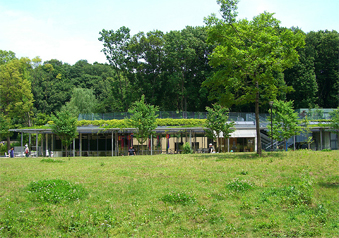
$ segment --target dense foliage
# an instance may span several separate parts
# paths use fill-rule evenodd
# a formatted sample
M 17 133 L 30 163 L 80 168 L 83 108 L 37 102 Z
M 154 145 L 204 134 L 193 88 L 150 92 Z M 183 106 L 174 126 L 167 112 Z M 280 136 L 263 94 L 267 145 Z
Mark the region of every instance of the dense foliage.
M 229 114 L 229 109 L 223 107 L 218 104 L 213 104 L 213 108 L 205 107 L 208 112 L 206 121 L 204 125 L 207 129 L 205 129 L 205 130 L 207 137 L 211 138 L 211 139 L 219 141 L 220 134 L 223 133 L 223 138 L 229 138 L 231 133 L 235 130 L 234 129 L 233 127 L 235 123 L 233 122 L 228 122 L 229 120 L 228 112 Z M 221 151 L 220 144 L 219 142 L 219 146 L 218 150 L 219 152 Z
M 69 112 L 67 111 L 60 111 L 62 112 L 57 112 L 56 115 L 52 115 L 53 124 L 52 122 L 50 125 L 53 133 L 60 137 L 62 143 L 65 149 L 66 155 L 67 157 L 67 150 L 68 146 L 72 143 L 73 139 L 78 135 L 77 130 L 77 118 L 71 116 Z
M 257 152 L 261 156 L 261 142 L 259 117 L 260 109 L 260 104 L 268 104 L 268 100 L 275 99 L 280 92 L 288 92 L 290 89 L 283 84 L 279 75 L 285 70 L 291 67 L 298 62 L 298 56 L 297 47 L 303 47 L 305 43 L 303 34 L 286 29 L 280 27 L 280 21 L 272 16 L 275 14 L 265 12 L 255 17 L 250 21 L 246 19 L 235 20 L 238 0 L 231 1 L 227 0 L 220 0 L 218 2 L 222 16 L 221 20 L 214 15 L 212 15 L 205 20 L 208 27 L 208 42 L 216 45 L 210 57 L 210 64 L 215 70 L 214 74 L 203 84 L 210 89 L 210 98 L 216 100 L 223 105 L 229 106 L 250 103 L 254 103 L 255 107 L 255 113 L 257 141 Z
M 154 134 L 153 130 L 157 127 L 156 118 L 157 117 L 156 113 L 158 110 L 158 108 L 151 105 L 145 103 L 145 99 L 144 95 L 142 95 L 141 100 L 136 102 L 131 105 L 133 106 L 129 109 L 129 113 L 131 113 L 131 117 L 128 119 L 128 123 L 132 128 L 136 128 L 136 132 L 134 134 L 139 143 L 143 143 L 153 134 Z
M 286 141 L 290 138 L 295 135 L 299 135 L 302 131 L 302 129 L 299 125 L 298 117 L 298 113 L 294 112 L 293 105 L 293 101 L 288 101 L 286 102 L 278 100 L 275 100 L 273 105 L 274 105 L 272 112 L 273 120 L 272 119 L 273 128 L 269 123 L 267 126 L 269 130 L 270 136 L 272 136 L 274 140 L 281 141 L 285 141 L 284 146 L 286 150 Z
M 209 63 L 209 59 L 216 45 L 207 41 L 208 27 L 196 27 L 189 26 L 179 31 L 162 32 L 158 30 L 130 35 L 130 30 L 126 26 L 116 30 L 101 30 L 99 40 L 103 42 L 103 51 L 109 62 L 105 64 L 97 63 L 90 64 L 85 60 L 80 60 L 72 65 L 53 59 L 43 62 L 37 57 L 31 60 L 24 58 L 18 59 L 12 51 L 0 50 L 0 82 L 1 94 L 0 109 L 3 116 L 11 121 L 12 126 L 17 127 L 36 125 L 43 125 L 49 120 L 52 113 L 63 109 L 71 111 L 73 114 L 90 112 L 97 113 L 126 112 L 136 100 L 140 99 L 141 95 L 145 95 L 145 102 L 158 107 L 160 111 L 205 111 L 206 106 L 210 107 L 217 99 L 212 97 L 215 92 L 201 85 L 205 81 L 211 79 L 221 68 L 217 66 L 213 68 Z M 317 106 L 326 108 L 338 106 L 338 61 L 339 33 L 335 31 L 323 31 L 304 33 L 299 28 L 292 28 L 293 34 L 304 34 L 306 43 L 305 47 L 298 47 L 299 63 L 281 73 L 273 74 L 274 87 L 266 87 L 270 93 L 275 91 L 271 88 L 293 87 L 294 92 L 277 95 L 280 100 L 293 100 L 296 108 L 305 108 Z M 254 101 L 245 99 L 243 104 L 230 106 L 230 111 L 249 112 L 254 112 Z M 266 112 L 268 108 L 267 99 L 261 98 L 260 112 Z M 231 100 L 234 92 L 230 92 L 224 99 Z M 276 26 L 282 33 L 287 29 Z M 247 29 L 238 27 L 245 34 Z M 212 99 L 208 100 L 209 93 Z M 249 26 L 244 23 L 245 28 Z

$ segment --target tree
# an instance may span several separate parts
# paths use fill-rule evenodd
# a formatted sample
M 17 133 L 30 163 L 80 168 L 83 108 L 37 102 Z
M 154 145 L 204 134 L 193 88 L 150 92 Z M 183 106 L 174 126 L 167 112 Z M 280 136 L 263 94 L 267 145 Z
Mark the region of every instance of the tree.
M 278 88 L 278 81 L 274 74 L 283 72 L 287 68 L 292 67 L 298 60 L 298 55 L 295 49 L 304 45 L 304 35 L 287 29 L 280 28 L 278 20 L 273 17 L 273 14 L 266 12 L 254 17 L 252 21 L 245 19 L 236 21 L 238 0 L 218 0 L 221 12 L 222 19 L 218 19 L 214 14 L 205 20 L 209 27 L 208 34 L 208 41 L 216 46 L 213 52 L 210 56 L 210 65 L 215 68 L 215 73 L 203 84 L 210 89 L 210 99 L 216 99 L 223 105 L 229 106 L 235 104 L 242 104 L 254 102 L 255 106 L 255 110 L 257 141 L 257 152 L 260 156 L 262 151 L 261 144 L 259 114 L 259 105 L 275 98 L 279 92 L 288 88 Z
M 73 139 L 78 135 L 77 130 L 77 118 L 71 116 L 69 112 L 67 111 L 60 111 L 62 112 L 57 112 L 56 115 L 52 115 L 52 119 L 53 123 L 50 126 L 52 130 L 52 132 L 58 136 L 59 136 L 64 147 L 65 148 L 66 156 L 67 158 L 67 150 L 68 146 L 72 143 Z
M 14 52 L 10 51 L 8 51 L 0 50 L 0 65 L 1 65 L 5 64 L 14 59 L 16 59 L 15 54 Z
M 302 120 L 302 132 L 306 137 L 307 135 L 307 139 L 308 149 L 311 149 L 310 145 L 311 145 L 312 142 L 313 144 L 313 139 L 312 135 L 310 136 L 308 136 L 312 133 L 310 125 L 310 122 L 307 115 L 306 114 Z
M 330 127 L 331 128 L 333 132 L 337 134 L 337 138 L 339 138 L 339 107 L 331 112 L 330 113 L 331 118 Z M 339 139 L 337 139 L 337 148 L 339 148 Z
M 225 108 L 218 104 L 213 104 L 213 108 L 207 107 L 206 108 L 207 114 L 207 118 L 204 127 L 209 128 L 204 130 L 206 131 L 208 137 L 214 140 L 217 139 L 217 140 L 219 144 L 219 152 L 221 151 L 220 146 L 219 137 L 221 132 L 223 132 L 224 139 L 225 138 L 229 138 L 231 133 L 234 131 L 234 122 L 228 122 L 228 118 L 229 109 Z
M 336 31 L 332 31 L 324 30 L 326 31 L 309 32 L 306 37 L 307 54 L 314 59 L 314 69 L 316 77 L 318 88 L 318 99 L 317 103 L 320 107 L 335 108 L 338 106 L 339 71 L 338 72 L 339 57 L 338 59 L 339 49 L 339 33 Z
M 31 126 L 31 119 L 33 104 L 33 96 L 31 90 L 31 85 L 29 81 L 29 76 L 30 60 L 26 58 L 16 59 L 14 53 L 12 52 L 1 51 L 0 76 L 0 110 L 3 126 L 2 124 L 3 129 L 17 127 L 24 125 Z M 7 136 L 7 146 L 9 150 L 10 140 L 11 133 L 4 133 L 4 130 L 2 134 Z
M 207 35 L 206 27 L 187 27 L 180 31 L 171 31 L 165 34 L 160 31 L 153 31 L 146 33 L 140 32 L 132 37 L 128 44 L 129 72 L 129 79 L 132 84 L 133 93 L 140 95 L 144 94 L 146 99 L 150 104 L 160 106 L 162 110 L 193 111 L 204 110 L 205 106 L 209 105 L 207 98 L 208 93 L 206 88 L 200 89 L 202 83 L 210 73 L 211 68 L 208 64 L 208 55 L 212 50 L 212 46 L 206 43 Z M 135 72 L 133 76 L 132 72 Z
M 7 118 L 11 118 L 13 124 L 18 126 L 21 125 L 31 126 L 31 120 L 33 104 L 33 95 L 31 91 L 31 84 L 29 80 L 30 75 L 29 71 L 31 68 L 31 61 L 27 58 L 23 58 L 19 59 L 14 59 L 5 64 L 0 65 L 0 112 Z
M 130 86 L 127 76 L 130 60 L 130 54 L 128 48 L 130 41 L 130 29 L 124 26 L 115 31 L 102 29 L 104 30 L 98 33 L 102 36 L 97 39 L 103 42 L 104 47 L 102 50 L 111 66 L 117 71 L 118 78 L 117 83 L 118 94 L 123 105 L 122 111 L 126 111 L 130 102 L 131 97 L 127 91 Z
M 165 35 L 166 44 L 165 47 L 166 61 L 165 59 L 168 78 L 167 79 L 167 85 L 170 86 L 167 91 L 169 94 L 167 99 L 172 101 L 172 105 L 175 105 L 179 111 L 187 111 L 187 90 L 186 88 L 187 74 L 189 70 L 190 61 L 194 58 L 195 52 L 190 46 L 189 41 L 193 38 L 188 33 L 186 38 L 182 35 L 180 31 L 171 31 Z
M 291 100 L 294 101 L 295 108 L 307 108 L 316 104 L 318 99 L 317 95 L 318 93 L 318 87 L 316 79 L 314 63 L 314 57 L 309 54 L 310 47 L 306 44 L 305 48 L 297 48 L 299 55 L 299 62 L 295 64 L 292 68 L 284 71 L 284 78 L 287 85 L 293 87 L 293 92 L 287 95 L 287 100 Z M 294 30 L 302 32 L 300 31 L 302 30 L 296 29 Z
M 69 103 L 68 101 L 65 106 L 63 106 L 62 110 L 70 111 L 72 116 L 77 117 L 81 114 L 88 114 L 96 112 L 97 104 L 97 100 L 92 89 L 80 88 L 74 88 L 72 93 L 72 97 Z
M 70 100 L 73 86 L 73 82 L 69 78 L 69 65 L 64 64 L 60 61 L 52 59 L 54 60 L 45 61 L 43 65 L 36 64 L 36 66 L 32 72 L 31 83 L 32 81 L 32 90 L 35 100 L 34 105 L 38 112 L 43 113 L 49 115 L 53 112 L 60 111 L 61 107 L 68 101 Z
M 267 127 L 268 127 L 270 135 L 273 136 L 273 139 L 281 142 L 284 141 L 284 146 L 286 150 L 286 141 L 293 136 L 298 135 L 302 132 L 302 128 L 299 124 L 298 117 L 298 113 L 294 112 L 293 105 L 293 101 L 283 102 L 285 101 L 275 100 L 273 104 L 272 115 L 273 113 L 273 128 L 271 128 L 270 122 Z
M 141 32 L 133 36 L 130 43 L 128 48 L 130 52 L 133 70 L 135 74 L 136 87 L 140 88 L 140 93 L 145 95 L 145 99 L 152 105 L 160 105 L 162 99 L 164 87 L 163 80 L 164 60 L 165 56 L 164 49 L 165 42 L 164 37 L 164 33 L 160 31 L 156 30 L 157 31 L 151 31 L 145 34 Z
M 134 128 L 137 130 L 136 131 L 135 135 L 139 143 L 142 144 L 154 133 L 152 132 L 157 126 L 156 120 L 157 116 L 156 114 L 158 110 L 157 106 L 150 105 L 145 103 L 145 97 L 143 94 L 140 101 L 138 101 L 134 102 L 128 112 L 132 114 L 129 119 L 127 119 L 128 123 Z
M 1 112 L 0 117 L 0 140 L 4 137 L 8 138 L 7 139 L 7 152 L 10 148 L 10 141 L 9 139 L 11 135 L 12 137 L 12 132 L 9 131 L 10 128 L 11 130 L 11 122 L 9 118 L 6 118 Z

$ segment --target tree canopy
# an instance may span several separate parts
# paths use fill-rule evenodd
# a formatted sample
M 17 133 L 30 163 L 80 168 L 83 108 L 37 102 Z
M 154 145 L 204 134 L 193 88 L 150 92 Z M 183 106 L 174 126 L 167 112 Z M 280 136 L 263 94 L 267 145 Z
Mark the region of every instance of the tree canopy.
M 145 97 L 143 94 L 140 101 L 138 101 L 134 102 L 128 112 L 132 114 L 128 120 L 128 123 L 134 128 L 136 128 L 136 133 L 134 133 L 139 143 L 143 144 L 153 133 L 152 131 L 157 127 L 157 123 L 156 122 L 158 107 L 148 104 L 145 101 Z
M 222 105 L 217 104 L 213 104 L 213 108 L 207 107 L 206 108 L 207 112 L 207 117 L 206 122 L 203 127 L 209 128 L 205 130 L 207 134 L 208 137 L 213 139 L 213 140 L 217 139 L 219 142 L 219 138 L 222 131 L 223 134 L 224 139 L 225 138 L 229 138 L 231 133 L 236 129 L 233 128 L 235 123 L 231 121 L 228 121 L 229 117 L 228 115 L 229 111 L 229 109 L 221 106 Z M 220 151 L 220 142 L 219 144 L 219 153 Z
M 214 14 L 205 20 L 209 26 L 208 37 L 209 42 L 216 45 L 210 57 L 210 64 L 215 70 L 214 75 L 204 82 L 204 85 L 211 89 L 210 96 L 211 99 L 217 99 L 221 104 L 229 106 L 235 104 L 242 104 L 251 102 L 255 103 L 256 126 L 257 132 L 257 153 L 261 156 L 261 144 L 259 122 L 259 105 L 277 97 L 279 91 L 287 91 L 287 87 L 280 86 L 276 74 L 282 72 L 286 69 L 292 67 L 298 60 L 298 53 L 295 48 L 304 46 L 304 35 L 290 30 L 281 28 L 277 19 L 272 16 L 275 14 L 265 12 L 255 17 L 250 22 L 246 19 L 236 20 L 237 12 L 237 1 L 225 0 L 219 0 L 222 19 L 217 19 Z
M 0 78 L 3 93 L 0 97 L 0 110 L 9 121 L 12 128 L 46 124 L 52 114 L 72 104 L 73 90 L 77 88 L 90 90 L 97 101 L 94 112 L 101 113 L 124 112 L 143 95 L 147 103 L 157 106 L 161 111 L 192 112 L 206 111 L 206 106 L 211 107 L 217 101 L 234 112 L 267 112 L 269 99 L 293 100 L 296 108 L 315 107 L 326 108 L 339 106 L 338 96 L 339 80 L 338 66 L 339 62 L 339 32 L 324 30 L 305 33 L 298 28 L 287 29 L 279 26 L 279 21 L 270 13 L 263 13 L 251 20 L 237 19 L 237 0 L 219 0 L 222 16 L 220 20 L 213 16 L 206 19 L 207 26 L 188 26 L 183 29 L 166 32 L 155 30 L 130 34 L 131 30 L 124 26 L 117 29 L 101 30 L 99 39 L 103 44 L 103 52 L 107 58 L 107 63 L 89 63 L 85 60 L 80 60 L 72 66 L 57 59 L 50 59 L 43 62 L 38 56 L 31 60 L 26 58 L 18 59 L 13 51 L 0 50 Z M 296 51 L 300 61 L 296 63 Z M 7 99 L 16 103 L 6 103 Z M 302 41 L 305 36 L 304 48 Z
M 6 63 L 0 66 L 0 112 L 6 117 L 11 119 L 12 124 L 19 126 L 19 125 L 30 126 L 31 124 L 31 120 L 33 104 L 33 96 L 31 90 L 31 83 L 29 80 L 30 76 L 29 71 L 31 68 L 31 61 L 25 57 L 20 59 L 13 59 Z
M 57 112 L 56 115 L 52 115 L 52 119 L 53 123 L 50 126 L 52 130 L 53 133 L 60 137 L 62 144 L 63 145 L 65 149 L 66 155 L 67 157 L 67 150 L 68 146 L 72 143 L 73 139 L 76 138 L 77 134 L 77 118 L 71 116 L 70 112 L 66 111 L 60 111 L 62 112 Z
M 280 100 L 275 100 L 273 104 L 272 115 L 273 113 L 273 127 L 269 124 L 267 126 L 273 139 L 281 142 L 284 141 L 284 147 L 286 150 L 286 141 L 293 136 L 298 135 L 302 132 L 302 128 L 299 124 L 301 123 L 298 120 L 298 113 L 294 112 L 293 101 L 289 101 L 285 102 Z
M 71 116 L 78 117 L 80 113 L 81 114 L 87 114 L 94 113 L 97 111 L 97 107 L 98 105 L 96 97 L 95 97 L 93 89 L 79 88 L 74 88 L 72 94 L 71 100 L 68 102 L 66 104 L 62 109 L 71 112 Z

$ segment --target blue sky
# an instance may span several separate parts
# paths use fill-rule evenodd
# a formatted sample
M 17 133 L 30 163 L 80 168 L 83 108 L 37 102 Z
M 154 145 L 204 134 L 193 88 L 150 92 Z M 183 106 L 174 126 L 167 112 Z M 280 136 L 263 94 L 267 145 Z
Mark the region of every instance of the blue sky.
M 73 64 L 79 60 L 86 59 L 89 63 L 98 62 L 102 63 L 106 62 L 104 54 L 100 52 L 102 48 L 102 43 L 98 41 L 99 33 L 102 29 L 111 29 L 116 30 L 122 26 L 130 27 L 132 35 L 142 31 L 160 30 L 166 32 L 173 30 L 180 30 L 188 26 L 204 26 L 203 19 L 212 13 L 218 14 L 219 8 L 215 0 L 173 0 L 169 1 L 163 0 L 90 0 L 0 0 L 0 49 L 14 51 L 18 57 L 27 57 L 32 58 L 39 56 L 42 60 L 57 59 L 69 64 Z M 251 19 L 264 11 L 276 13 L 275 17 L 281 21 L 281 25 L 287 27 L 297 26 L 305 32 L 323 30 L 334 30 L 339 31 L 339 0 L 241 0 L 238 6 L 239 18 Z

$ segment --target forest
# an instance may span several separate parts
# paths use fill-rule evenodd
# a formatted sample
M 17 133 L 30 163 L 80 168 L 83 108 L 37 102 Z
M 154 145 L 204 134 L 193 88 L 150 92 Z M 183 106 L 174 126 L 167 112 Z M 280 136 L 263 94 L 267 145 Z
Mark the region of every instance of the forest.
M 117 30 L 102 30 L 99 34 L 99 39 L 103 44 L 102 52 L 106 55 L 107 63 L 89 63 L 85 60 L 80 60 L 73 65 L 54 59 L 43 62 L 37 57 L 33 59 L 23 58 L 18 59 L 12 51 L 0 50 L 0 109 L 2 114 L 10 117 L 15 127 L 42 125 L 47 122 L 51 114 L 61 110 L 71 111 L 75 115 L 82 113 L 97 113 L 126 112 L 133 102 L 140 99 L 143 94 L 146 102 L 159 107 L 160 111 L 184 111 L 203 112 L 216 101 L 203 84 L 217 69 L 212 67 L 209 62 L 209 57 L 215 46 L 207 41 L 207 27 L 194 27 L 188 26 L 180 31 L 172 31 L 165 33 L 158 30 L 130 35 L 130 28 L 122 27 Z M 294 88 L 288 93 L 278 95 L 279 99 L 286 100 L 294 100 L 294 109 L 315 107 L 326 108 L 335 108 L 339 106 L 339 61 L 339 33 L 335 31 L 323 31 L 304 33 L 306 45 L 302 48 L 297 48 L 299 56 L 299 62 L 289 69 L 275 76 L 281 78 L 280 83 Z M 237 112 L 254 112 L 254 107 L 252 103 L 230 106 L 230 111 Z M 260 112 L 267 112 L 269 106 L 263 103 L 260 107 Z M 293 31 L 302 31 L 294 27 Z

